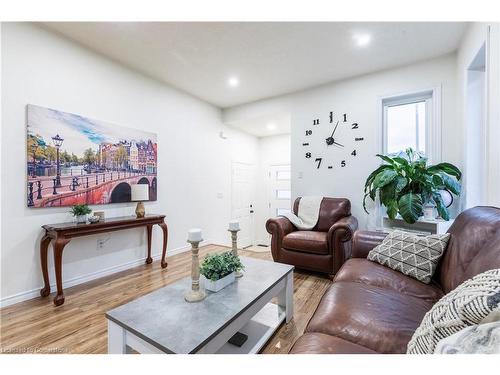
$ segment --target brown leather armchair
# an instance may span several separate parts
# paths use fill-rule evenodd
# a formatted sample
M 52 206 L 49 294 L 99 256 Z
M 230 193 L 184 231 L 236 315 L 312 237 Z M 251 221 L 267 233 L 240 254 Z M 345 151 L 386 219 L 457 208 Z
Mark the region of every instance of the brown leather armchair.
M 272 235 L 271 250 L 274 261 L 294 265 L 300 268 L 325 273 L 333 276 L 350 256 L 351 250 L 351 239 L 358 226 L 357 219 L 351 215 L 351 205 L 349 199 L 339 198 L 325 198 L 321 202 L 318 222 L 312 230 L 308 231 L 299 230 L 285 217 L 269 219 L 266 224 L 267 231 Z M 297 215 L 300 197 L 294 201 L 293 210 Z

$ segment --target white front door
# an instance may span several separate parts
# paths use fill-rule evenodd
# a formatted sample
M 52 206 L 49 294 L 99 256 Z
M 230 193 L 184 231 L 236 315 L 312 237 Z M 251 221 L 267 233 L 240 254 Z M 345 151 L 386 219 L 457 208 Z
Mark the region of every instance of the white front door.
M 272 218 L 291 212 L 292 209 L 291 204 L 291 172 L 290 165 L 275 165 L 269 167 L 268 179 L 268 205 L 269 209 L 268 218 Z
M 233 162 L 232 167 L 232 211 L 231 215 L 233 220 L 239 220 L 241 229 L 238 233 L 238 247 L 241 248 L 247 247 L 253 245 L 254 240 L 253 229 L 253 215 L 254 217 L 253 196 L 254 166 L 251 164 L 237 162 Z

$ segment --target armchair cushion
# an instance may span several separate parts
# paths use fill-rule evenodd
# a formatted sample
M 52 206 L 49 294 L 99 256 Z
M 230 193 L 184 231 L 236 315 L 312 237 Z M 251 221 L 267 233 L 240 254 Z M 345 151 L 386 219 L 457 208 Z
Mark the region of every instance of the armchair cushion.
M 301 231 L 297 231 L 287 234 L 283 239 L 283 248 L 290 250 L 308 253 L 317 254 L 325 254 L 325 255 L 329 253 L 327 237 L 327 232 Z

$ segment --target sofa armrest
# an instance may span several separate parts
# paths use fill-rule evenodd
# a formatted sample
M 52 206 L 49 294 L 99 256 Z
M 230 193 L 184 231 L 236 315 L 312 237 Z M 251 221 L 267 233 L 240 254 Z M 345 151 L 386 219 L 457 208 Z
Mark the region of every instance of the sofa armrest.
M 336 273 L 345 261 L 351 256 L 352 238 L 358 227 L 358 220 L 353 216 L 346 216 L 337 221 L 336 223 L 331 226 L 328 232 L 328 242 L 330 251 L 333 255 L 333 272 Z
M 278 217 L 276 218 L 272 218 L 267 220 L 266 225 L 266 229 L 268 233 L 272 235 L 271 242 L 271 250 L 273 258 L 276 262 L 278 259 L 279 251 L 282 246 L 282 241 L 285 236 L 295 230 L 294 225 L 285 217 Z
M 352 245 L 352 249 L 351 258 L 366 258 L 371 250 L 382 242 L 388 233 L 372 231 L 356 231 L 353 237 Z

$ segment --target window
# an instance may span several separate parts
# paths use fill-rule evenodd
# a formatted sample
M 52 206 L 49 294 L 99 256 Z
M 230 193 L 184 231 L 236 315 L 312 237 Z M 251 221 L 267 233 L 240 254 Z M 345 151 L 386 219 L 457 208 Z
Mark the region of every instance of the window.
M 383 107 L 383 126 L 384 130 L 383 145 L 383 150 L 384 154 L 401 152 L 410 147 L 424 154 L 429 157 L 434 153 L 430 142 L 433 138 L 431 125 L 433 117 L 433 91 L 428 91 L 403 96 L 387 98 L 382 101 Z M 436 138 L 436 144 L 439 144 Z M 439 155 L 433 155 L 435 158 Z
M 276 199 L 283 199 L 290 200 L 291 198 L 291 190 L 283 190 L 277 189 L 276 192 Z

